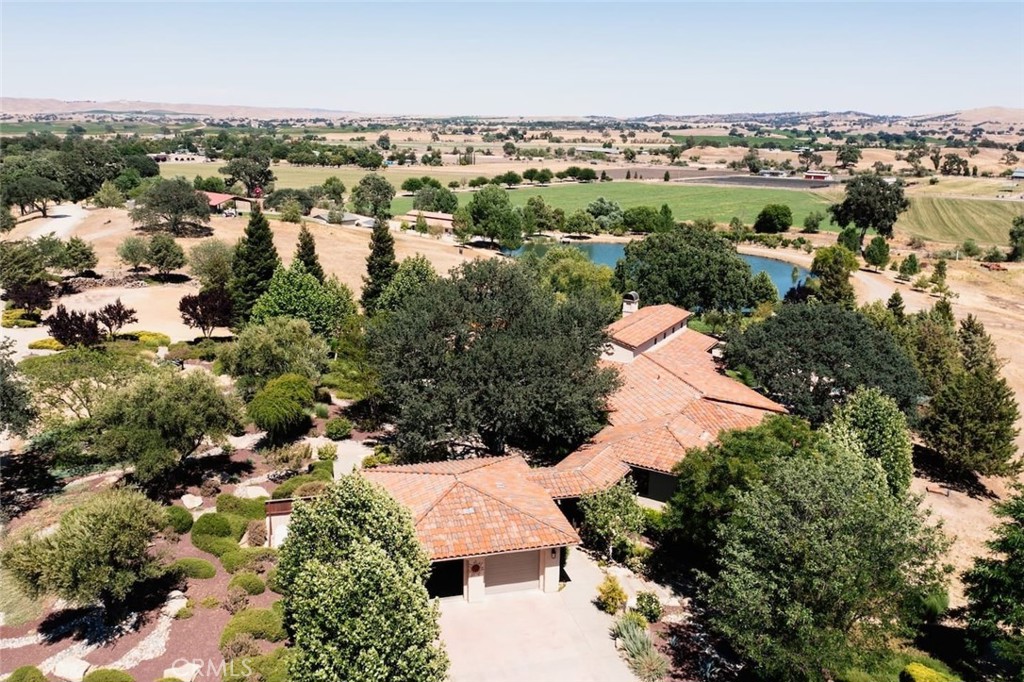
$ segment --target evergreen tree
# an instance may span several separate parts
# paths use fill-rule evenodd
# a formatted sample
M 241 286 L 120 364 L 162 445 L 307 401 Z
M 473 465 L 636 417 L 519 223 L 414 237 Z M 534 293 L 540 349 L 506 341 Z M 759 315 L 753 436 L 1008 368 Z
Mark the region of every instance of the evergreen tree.
M 295 260 L 302 262 L 305 267 L 307 273 L 312 275 L 322 284 L 324 280 L 324 272 L 318 258 L 316 251 L 315 239 L 303 223 L 298 236 L 298 243 L 295 255 Z
M 367 259 L 367 275 L 363 278 L 364 284 L 361 303 L 367 315 L 373 315 L 376 311 L 377 300 L 390 283 L 398 269 L 394 251 L 394 239 L 390 232 L 387 222 L 383 220 L 377 220 L 371 238 L 371 251 Z
M 280 264 L 280 259 L 274 246 L 269 223 L 258 205 L 254 205 L 250 218 L 243 237 L 237 244 L 232 267 L 233 274 L 230 288 L 233 297 L 236 323 L 245 323 L 249 318 L 253 305 L 268 288 L 275 271 Z
M 966 319 L 962 320 L 960 329 L 957 335 L 964 366 L 969 372 L 983 366 L 999 367 L 1000 363 L 996 355 L 995 346 L 983 325 L 974 315 L 969 315 Z
M 988 542 L 992 556 L 975 558 L 973 566 L 963 577 L 966 588 L 968 629 L 978 649 L 983 650 L 986 642 L 992 642 L 997 652 L 1019 674 L 1024 672 L 1024 485 L 1018 484 L 1013 496 L 994 507 L 994 512 L 1005 520 L 995 530 L 995 539 Z
M 994 363 L 983 361 L 972 370 L 959 372 L 948 381 L 931 401 L 928 412 L 921 424 L 921 433 L 926 444 L 939 454 L 955 475 L 962 475 L 971 472 L 983 475 L 1000 475 L 1010 473 L 1015 469 L 1011 462 L 1016 450 L 1014 442 L 1018 431 L 1014 426 L 1020 412 L 1012 391 Z
M 904 300 L 900 292 L 897 290 L 891 295 L 886 304 L 886 308 L 890 311 L 898 322 L 902 323 L 905 318 L 905 305 Z

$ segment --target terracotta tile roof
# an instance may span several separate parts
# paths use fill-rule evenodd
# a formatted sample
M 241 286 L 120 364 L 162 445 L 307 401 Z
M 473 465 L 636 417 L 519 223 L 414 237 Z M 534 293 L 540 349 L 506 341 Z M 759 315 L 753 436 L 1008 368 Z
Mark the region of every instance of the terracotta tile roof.
M 632 349 L 638 348 L 688 318 L 691 313 L 674 305 L 657 305 L 643 308 L 611 324 L 607 329 L 609 336 L 618 343 Z
M 432 560 L 438 560 L 577 544 L 579 537 L 545 489 L 531 478 L 533 472 L 521 457 L 509 456 L 398 466 L 379 467 L 365 472 L 367 478 L 381 485 L 400 502 L 411 509 L 418 536 Z
M 615 364 L 623 384 L 609 399 L 610 414 L 609 419 L 612 424 L 619 425 L 642 422 L 658 416 L 670 414 L 679 410 L 681 406 L 701 397 L 701 393 L 693 386 L 649 358 L 646 354 L 642 354 L 628 364 Z
M 611 448 L 606 445 L 594 443 L 586 445 L 570 455 L 553 467 L 541 468 L 532 470 L 529 477 L 545 488 L 551 497 L 556 499 L 580 496 L 610 487 L 629 473 L 629 467 L 620 460 Z
M 210 206 L 215 208 L 230 200 L 240 200 L 246 202 L 250 201 L 243 197 L 222 193 L 203 191 L 207 198 Z

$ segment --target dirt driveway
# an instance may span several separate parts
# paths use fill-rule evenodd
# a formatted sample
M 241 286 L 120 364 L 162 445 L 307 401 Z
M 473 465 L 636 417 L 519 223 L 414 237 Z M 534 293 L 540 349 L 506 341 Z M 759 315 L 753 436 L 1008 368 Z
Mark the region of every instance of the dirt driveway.
M 565 568 L 571 579 L 559 593 L 547 594 L 536 591 L 490 596 L 484 602 L 471 604 L 459 598 L 443 600 L 441 606 L 442 637 L 451 661 L 450 679 L 454 682 L 634 682 L 635 678 L 616 649 L 608 631 L 614 619 L 597 609 L 591 601 L 603 576 L 599 568 L 581 552 L 571 551 Z

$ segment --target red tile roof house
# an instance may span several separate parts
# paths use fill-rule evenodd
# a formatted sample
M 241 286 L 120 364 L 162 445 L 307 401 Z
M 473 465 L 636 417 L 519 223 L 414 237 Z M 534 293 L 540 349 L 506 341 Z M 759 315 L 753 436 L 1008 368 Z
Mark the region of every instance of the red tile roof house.
M 664 502 L 676 488 L 672 471 L 690 449 L 715 441 L 722 430 L 755 427 L 768 413 L 785 413 L 785 408 L 718 372 L 711 351 L 717 340 L 686 328 L 689 312 L 668 304 L 638 309 L 627 294 L 623 318 L 609 327 L 609 341 L 603 362 L 618 366 L 624 385 L 610 398 L 609 426 L 554 467 L 530 468 L 521 456 L 506 456 L 376 468 L 363 472 L 412 511 L 417 533 L 433 562 L 431 593 L 440 596 L 460 595 L 473 602 L 492 594 L 516 590 L 557 591 L 563 548 L 580 543 L 578 536 L 562 510 L 569 511 L 580 496 L 607 488 L 630 474 L 637 482 L 640 496 Z M 286 533 L 291 500 L 272 500 L 267 503 L 269 536 L 272 546 L 279 546 Z

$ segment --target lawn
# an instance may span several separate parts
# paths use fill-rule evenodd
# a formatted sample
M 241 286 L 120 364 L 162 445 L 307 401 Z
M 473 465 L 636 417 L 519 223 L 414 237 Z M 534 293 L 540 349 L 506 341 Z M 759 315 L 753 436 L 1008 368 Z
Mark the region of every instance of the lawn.
M 823 211 L 829 204 L 828 200 L 812 192 L 793 190 L 658 183 L 616 181 L 607 183 L 553 185 L 545 188 L 522 188 L 509 191 L 514 205 L 525 205 L 530 197 L 540 195 L 549 205 L 569 212 L 582 208 L 599 196 L 617 202 L 624 208 L 647 205 L 659 208 L 664 203 L 668 204 L 677 220 L 692 220 L 700 218 L 710 218 L 726 224 L 734 215 L 751 225 L 765 204 L 778 203 L 789 205 L 793 213 L 795 225 L 801 225 L 806 215 L 815 210 Z M 393 203 L 392 210 L 397 216 L 412 209 L 412 197 L 397 197 Z M 459 192 L 458 196 L 463 203 L 471 199 L 472 194 Z
M 1009 231 L 1014 217 L 1024 214 L 1024 203 L 1015 201 L 925 197 L 911 197 L 911 207 L 897 222 L 896 229 L 929 240 L 945 242 L 960 243 L 969 238 L 984 244 L 1007 245 L 1009 238 Z

